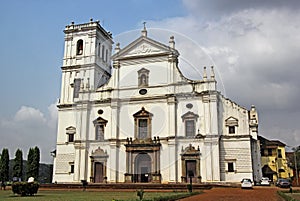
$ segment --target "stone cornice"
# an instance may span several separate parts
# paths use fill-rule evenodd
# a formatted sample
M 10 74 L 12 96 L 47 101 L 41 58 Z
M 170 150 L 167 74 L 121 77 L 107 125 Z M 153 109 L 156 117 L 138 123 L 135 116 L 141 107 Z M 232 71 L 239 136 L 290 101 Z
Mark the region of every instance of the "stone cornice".
M 91 64 L 76 65 L 62 66 L 61 69 L 64 70 L 74 70 L 86 68 L 90 68 L 96 66 L 100 66 L 95 64 L 96 63 L 89 63 Z M 77 58 L 75 57 L 73 58 L 69 58 L 72 59 Z
M 111 103 L 112 99 L 110 98 L 106 99 L 96 100 L 92 101 L 93 104 L 98 104 L 107 103 Z
M 236 134 L 233 134 L 229 135 L 222 135 L 221 134 L 220 139 L 234 139 L 247 138 L 251 138 L 251 135 L 249 134 L 242 134 L 238 135 Z
M 59 104 L 56 106 L 60 109 L 66 108 L 70 108 L 76 105 L 71 103 L 69 104 Z
M 74 70 L 82 68 L 81 67 L 81 65 L 73 65 L 69 66 L 62 66 L 61 69 L 64 70 Z

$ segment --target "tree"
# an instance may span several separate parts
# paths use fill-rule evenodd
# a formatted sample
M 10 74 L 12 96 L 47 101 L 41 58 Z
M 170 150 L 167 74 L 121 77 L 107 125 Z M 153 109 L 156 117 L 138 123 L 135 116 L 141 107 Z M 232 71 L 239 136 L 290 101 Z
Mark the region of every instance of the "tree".
M 37 179 L 39 175 L 39 171 L 40 159 L 40 151 L 38 147 L 36 146 L 34 149 L 34 157 L 33 164 L 34 178 L 36 178 Z
M 22 181 L 23 174 L 22 176 L 23 168 L 23 154 L 21 150 L 19 149 L 18 148 L 15 154 L 15 157 L 13 165 L 13 177 L 20 178 L 21 178 Z
M 33 177 L 34 175 L 33 170 L 33 166 L 32 168 L 33 164 L 33 158 L 34 152 L 33 148 L 30 148 L 27 156 L 27 163 L 26 174 L 27 180 L 29 177 Z
M 2 151 L 0 162 L 0 180 L 3 181 L 8 181 L 9 179 L 9 154 L 8 149 L 4 148 Z
M 37 179 L 39 175 L 39 169 L 40 155 L 40 151 L 38 147 L 37 146 L 34 148 L 30 148 L 29 151 L 27 159 L 27 174 L 26 172 L 27 180 L 30 177 L 35 177 L 33 178 Z

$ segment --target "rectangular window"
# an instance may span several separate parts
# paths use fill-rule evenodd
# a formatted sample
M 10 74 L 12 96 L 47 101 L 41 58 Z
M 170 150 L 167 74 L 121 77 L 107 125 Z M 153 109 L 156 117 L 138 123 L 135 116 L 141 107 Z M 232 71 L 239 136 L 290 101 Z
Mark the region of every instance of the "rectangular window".
M 106 54 L 105 59 L 106 63 L 108 60 L 108 50 L 106 50 Z
M 81 79 L 75 79 L 74 82 L 74 89 L 73 98 L 79 98 L 79 94 L 81 82 Z
M 228 172 L 234 172 L 234 163 L 232 162 L 228 162 Z
M 278 149 L 278 158 L 282 158 L 282 154 L 281 149 Z
M 68 142 L 74 142 L 74 134 L 68 134 Z
M 102 59 L 103 60 L 104 60 L 104 56 L 105 48 L 103 44 L 102 47 L 102 57 L 101 55 Z
M 272 156 L 272 149 L 270 148 L 268 148 L 268 156 Z
M 261 148 L 261 156 L 267 156 L 266 151 L 265 149 Z
M 139 119 L 138 122 L 139 122 L 138 125 L 138 135 L 139 139 L 146 139 L 148 135 L 148 120 L 146 119 Z
M 71 164 L 70 167 L 70 173 L 74 173 L 74 164 Z
M 100 57 L 101 47 L 101 43 L 99 43 L 98 46 L 98 54 L 97 52 L 98 57 Z
M 235 134 L 235 126 L 230 126 L 228 127 L 229 129 L 229 134 Z
M 103 141 L 104 139 L 104 125 L 97 125 L 96 128 L 96 140 Z
M 185 121 L 186 137 L 194 137 L 195 135 L 195 121 L 193 120 L 187 120 Z

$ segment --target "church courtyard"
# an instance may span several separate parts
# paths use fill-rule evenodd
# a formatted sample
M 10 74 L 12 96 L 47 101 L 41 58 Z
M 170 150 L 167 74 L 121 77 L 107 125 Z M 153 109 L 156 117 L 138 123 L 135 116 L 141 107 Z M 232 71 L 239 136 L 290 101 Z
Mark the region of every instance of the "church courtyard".
M 75 189 L 69 190 L 60 189 L 50 190 L 45 188 L 41 188 L 36 196 L 21 197 L 13 194 L 11 190 L 0 191 L 0 200 L 29 200 L 58 201 L 65 200 L 63 201 L 74 200 L 78 201 L 85 200 L 101 200 L 105 201 L 118 200 L 139 200 L 137 195 L 137 191 L 130 189 L 123 190 L 117 189 L 112 189 L 104 191 L 97 191 L 94 189 L 88 189 L 84 192 L 80 189 L 75 190 Z M 252 189 L 247 190 L 238 188 L 213 188 L 209 190 L 197 191 L 199 194 L 182 199 L 178 200 L 185 201 L 205 201 L 213 201 L 217 200 L 228 201 L 246 201 L 250 200 L 269 201 L 283 201 L 285 200 L 278 195 L 277 191 L 282 191 L 287 192 L 287 189 L 282 189 L 275 187 L 262 187 L 256 186 Z M 145 190 L 144 199 L 149 200 L 160 197 L 179 196 L 188 194 L 187 192 L 179 191 L 174 191 L 170 192 Z M 285 194 L 299 201 L 300 194 L 296 193 L 290 194 L 289 192 Z

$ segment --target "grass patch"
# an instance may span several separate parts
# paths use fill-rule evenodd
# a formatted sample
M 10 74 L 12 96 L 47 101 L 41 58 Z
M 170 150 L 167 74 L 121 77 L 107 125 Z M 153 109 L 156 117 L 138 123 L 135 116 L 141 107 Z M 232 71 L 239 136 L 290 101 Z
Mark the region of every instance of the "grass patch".
M 277 191 L 278 194 L 287 201 L 295 201 L 300 200 L 300 190 L 296 190 L 294 191 L 293 192 L 293 193 L 288 192 L 290 191 Z
M 34 196 L 22 197 L 15 194 L 10 190 L 0 191 L 0 200 L 11 200 L 15 201 L 20 200 L 30 200 L 53 201 L 87 201 L 85 200 L 94 201 L 106 201 L 119 200 L 134 201 L 139 200 L 138 196 L 136 191 L 126 192 L 111 191 L 111 192 L 105 191 L 107 192 L 85 191 L 86 192 L 80 191 L 56 190 L 48 191 L 44 190 L 40 191 Z M 145 191 L 143 200 L 150 200 L 157 201 L 172 200 L 190 196 L 190 195 L 194 195 L 186 192 L 149 192 Z

